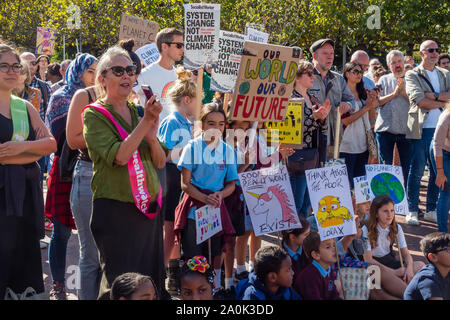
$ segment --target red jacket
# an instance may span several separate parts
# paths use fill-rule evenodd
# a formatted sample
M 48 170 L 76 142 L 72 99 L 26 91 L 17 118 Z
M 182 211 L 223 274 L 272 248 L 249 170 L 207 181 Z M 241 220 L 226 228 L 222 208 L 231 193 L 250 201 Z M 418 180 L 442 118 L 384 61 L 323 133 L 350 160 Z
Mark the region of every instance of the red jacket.
M 174 232 L 175 234 L 175 243 L 180 243 L 181 232 L 184 228 L 186 224 L 188 215 L 191 208 L 195 206 L 197 209 L 206 205 L 204 203 L 193 198 L 186 193 L 184 193 L 181 201 L 178 205 L 175 210 Z M 230 241 L 232 236 L 235 234 L 235 230 L 233 226 L 226 206 L 223 200 L 220 207 L 221 215 L 222 231 L 213 236 L 215 237 L 224 235 L 224 243 Z M 199 190 L 206 194 L 212 194 L 213 192 L 209 190 Z

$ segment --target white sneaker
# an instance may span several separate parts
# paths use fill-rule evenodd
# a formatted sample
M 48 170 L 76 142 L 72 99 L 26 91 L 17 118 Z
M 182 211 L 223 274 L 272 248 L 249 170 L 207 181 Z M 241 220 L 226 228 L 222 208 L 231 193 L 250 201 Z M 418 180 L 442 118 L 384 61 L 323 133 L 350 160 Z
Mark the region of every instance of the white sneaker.
M 418 212 L 411 212 L 405 217 L 406 221 L 409 225 L 413 225 L 417 226 L 420 225 L 418 218 Z
M 40 249 L 44 249 L 48 247 L 48 244 L 46 242 L 42 241 L 40 241 Z
M 428 211 L 430 212 L 426 212 L 424 216 L 424 220 L 430 221 L 436 223 L 437 223 L 437 215 L 436 211 Z

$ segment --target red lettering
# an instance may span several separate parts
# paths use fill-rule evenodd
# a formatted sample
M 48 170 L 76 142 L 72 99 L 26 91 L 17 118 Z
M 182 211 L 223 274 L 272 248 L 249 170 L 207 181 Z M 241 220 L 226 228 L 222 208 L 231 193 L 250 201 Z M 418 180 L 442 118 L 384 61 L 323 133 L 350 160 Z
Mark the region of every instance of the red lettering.
M 279 108 L 278 111 L 277 120 L 281 121 L 283 117 L 282 116 L 283 112 L 287 107 L 288 102 L 288 98 L 282 98 L 280 102 Z M 283 103 L 286 102 L 286 104 Z
M 235 106 L 233 112 L 233 117 L 236 117 L 238 114 L 239 107 L 243 105 L 243 99 L 247 97 L 238 93 Z M 248 97 L 247 98 L 248 100 Z
M 264 111 L 266 108 L 266 102 L 263 109 L 261 113 L 261 118 L 263 119 L 267 119 L 270 113 L 271 109 L 271 108 L 273 101 L 274 98 L 271 98 L 270 104 L 267 110 L 267 112 L 264 116 Z
M 243 109 L 242 116 L 245 118 L 249 118 L 252 114 L 253 108 L 254 110 L 254 105 L 255 97 L 253 97 L 250 110 L 247 113 L 248 107 L 248 97 L 247 95 L 245 102 L 244 108 Z
M 260 107 L 261 107 L 262 102 L 266 100 L 266 98 L 262 96 L 257 96 L 256 99 L 257 103 L 256 108 L 255 117 L 258 117 Z
M 278 106 L 279 99 L 278 97 L 274 97 L 272 100 L 273 101 L 270 113 L 270 119 L 274 119 L 272 118 L 276 117 L 276 110 Z

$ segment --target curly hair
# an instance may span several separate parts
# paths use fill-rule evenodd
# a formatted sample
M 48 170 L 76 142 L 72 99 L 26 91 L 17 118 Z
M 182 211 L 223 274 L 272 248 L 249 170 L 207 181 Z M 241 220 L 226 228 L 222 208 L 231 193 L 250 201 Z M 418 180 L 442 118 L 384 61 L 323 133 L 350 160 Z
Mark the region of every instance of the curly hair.
M 213 285 L 215 273 L 212 267 L 206 262 L 199 264 L 199 258 L 203 261 L 207 261 L 205 257 L 201 256 L 197 256 L 185 262 L 181 269 L 179 273 L 178 280 L 178 287 L 181 288 L 181 283 L 184 278 L 190 275 L 194 275 L 203 276 L 211 286 Z M 202 267 L 204 267 L 204 272 L 201 272 Z
M 378 229 L 377 227 L 378 223 L 378 219 L 377 217 L 379 209 L 385 205 L 390 203 L 394 204 L 393 200 L 387 195 L 380 195 L 375 197 L 371 204 L 370 211 L 370 215 L 367 224 L 368 233 L 368 237 L 372 250 L 378 246 Z M 389 235 L 390 243 L 393 244 L 396 240 L 398 233 L 398 229 L 397 224 L 395 220 L 395 214 L 393 220 L 389 228 Z

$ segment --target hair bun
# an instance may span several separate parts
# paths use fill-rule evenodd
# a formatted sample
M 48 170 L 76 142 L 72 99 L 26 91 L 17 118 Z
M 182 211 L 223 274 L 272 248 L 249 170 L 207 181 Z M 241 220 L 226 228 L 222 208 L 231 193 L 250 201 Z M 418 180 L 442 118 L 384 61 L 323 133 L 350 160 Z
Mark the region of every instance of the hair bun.
M 177 75 L 178 80 L 181 81 L 190 81 L 192 76 L 192 72 L 188 70 L 187 71 L 184 67 L 180 66 L 175 71 Z
M 120 40 L 119 42 L 119 46 L 124 49 L 128 51 L 133 51 L 133 48 L 135 44 L 134 39 L 130 39 L 126 40 Z

